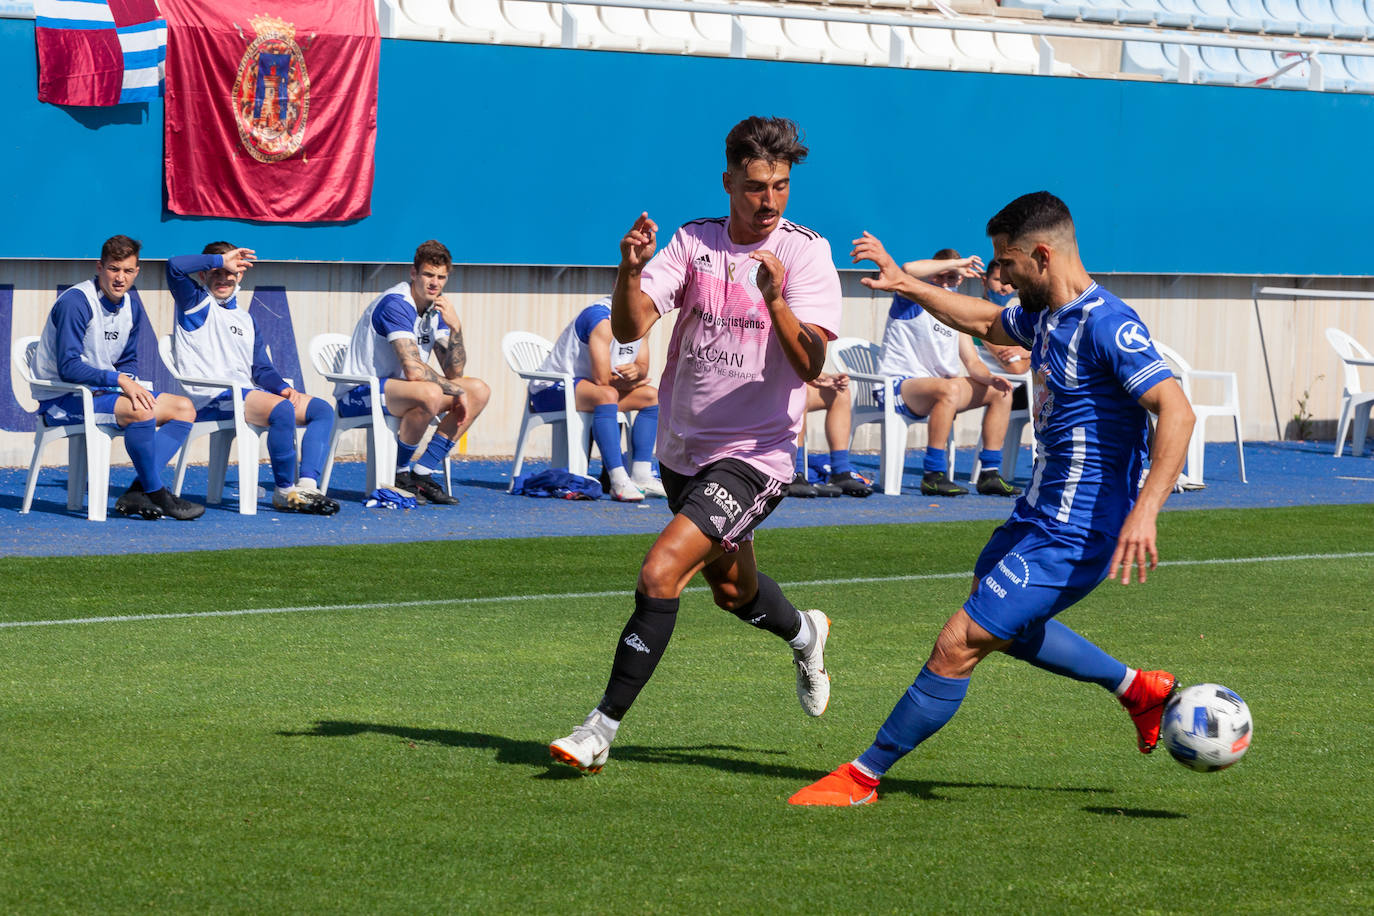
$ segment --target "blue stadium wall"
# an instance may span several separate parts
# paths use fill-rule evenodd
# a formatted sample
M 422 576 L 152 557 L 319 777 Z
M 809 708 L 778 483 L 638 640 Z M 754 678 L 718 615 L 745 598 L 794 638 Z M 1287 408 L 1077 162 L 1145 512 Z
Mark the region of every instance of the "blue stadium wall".
M 6 218 L 0 228 L 0 258 L 85 258 L 115 231 L 140 237 L 152 258 L 197 249 L 209 238 L 229 238 L 271 259 L 364 262 L 408 261 L 417 240 L 440 237 L 468 264 L 603 265 L 616 261 L 618 238 L 642 209 L 666 227 L 725 210 L 719 181 L 723 135 L 748 114 L 784 114 L 802 123 L 813 153 L 795 177 L 789 216 L 829 236 L 842 265 L 851 239 L 865 228 L 883 237 L 901 257 L 923 256 L 947 245 L 982 251 L 982 225 L 1001 204 L 1023 192 L 1047 187 L 1064 197 L 1076 214 L 1088 264 L 1099 272 L 1350 275 L 1374 274 L 1364 195 L 1374 134 L 1374 96 L 535 49 L 383 40 L 373 215 L 348 224 L 283 225 L 178 217 L 163 208 L 161 104 L 70 110 L 37 103 L 32 20 L 0 20 L 0 67 L 12 97 L 0 159 Z

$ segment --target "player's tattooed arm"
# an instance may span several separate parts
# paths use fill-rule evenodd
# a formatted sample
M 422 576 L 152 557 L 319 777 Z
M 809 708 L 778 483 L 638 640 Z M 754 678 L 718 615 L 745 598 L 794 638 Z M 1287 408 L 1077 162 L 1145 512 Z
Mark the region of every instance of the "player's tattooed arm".
M 454 328 L 451 332 L 447 344 L 440 349 L 440 363 L 446 376 L 451 379 L 458 378 L 464 374 L 467 356 L 461 328 Z
M 401 362 L 401 367 L 406 379 L 412 381 L 429 381 L 437 384 L 445 394 L 456 397 L 464 394 L 464 390 L 458 382 L 440 375 L 425 362 L 414 340 L 402 338 L 393 342 Z

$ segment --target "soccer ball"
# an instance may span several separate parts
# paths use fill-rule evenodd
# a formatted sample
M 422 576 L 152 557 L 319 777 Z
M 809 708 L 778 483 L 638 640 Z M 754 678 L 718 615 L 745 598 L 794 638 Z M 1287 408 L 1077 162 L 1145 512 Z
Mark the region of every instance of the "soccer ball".
M 1252 719 L 1248 706 L 1235 692 L 1219 684 L 1205 683 L 1188 687 L 1174 694 L 1166 704 L 1163 716 L 1161 738 L 1166 749 L 1182 765 L 1201 772 L 1211 772 L 1229 767 L 1243 756 L 1250 745 L 1253 729 Z

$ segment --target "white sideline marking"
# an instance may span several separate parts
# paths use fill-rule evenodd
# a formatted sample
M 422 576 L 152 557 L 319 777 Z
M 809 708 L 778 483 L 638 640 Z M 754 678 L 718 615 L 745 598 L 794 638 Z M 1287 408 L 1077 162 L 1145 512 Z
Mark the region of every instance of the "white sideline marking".
M 625 597 L 627 589 L 589 592 L 496 596 L 405 601 L 240 609 L 217 611 L 128 615 L 28 621 L 0 621 L 0 629 L 178 619 L 213 618 L 391 608 L 422 607 L 617 597 Z M 1160 566 L 1197 566 L 1369 558 L 1374 557 L 1374 551 L 1331 554 L 1311 554 L 1173 561 L 1161 562 Z M 780 583 L 784 587 L 806 587 L 832 585 L 869 584 L 971 578 L 972 570 L 958 572 L 830 579 L 802 580 Z M 685 592 L 705 592 L 706 587 L 691 587 Z

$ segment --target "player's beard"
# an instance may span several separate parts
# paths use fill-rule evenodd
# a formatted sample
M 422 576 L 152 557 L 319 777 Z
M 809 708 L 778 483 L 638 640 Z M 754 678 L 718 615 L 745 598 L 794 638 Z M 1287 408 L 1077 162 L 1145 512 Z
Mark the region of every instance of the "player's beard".
M 1027 288 L 1016 289 L 1022 310 L 1032 312 L 1038 312 L 1050 307 L 1051 303 L 1048 293 L 1044 291 Z

